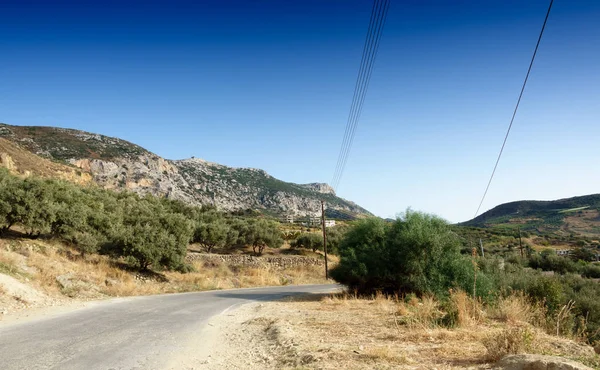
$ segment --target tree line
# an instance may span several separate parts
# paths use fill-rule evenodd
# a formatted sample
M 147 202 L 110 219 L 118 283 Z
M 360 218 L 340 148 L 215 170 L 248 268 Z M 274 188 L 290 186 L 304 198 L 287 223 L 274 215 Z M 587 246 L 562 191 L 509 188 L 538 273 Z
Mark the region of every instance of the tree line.
M 238 247 L 251 246 L 256 254 L 262 254 L 266 247 L 277 248 L 284 243 L 277 221 L 259 217 L 244 217 L 224 214 L 211 207 L 197 207 L 189 206 L 180 201 L 148 195 L 142 196 L 129 192 L 117 192 L 94 187 L 82 187 L 64 181 L 31 177 L 23 179 L 12 175 L 5 169 L 0 169 L 0 236 L 11 228 L 18 225 L 28 237 L 52 236 L 64 240 L 83 254 L 100 253 L 123 259 L 131 265 L 140 269 L 157 268 L 184 270 L 188 268 L 184 262 L 189 243 L 198 243 L 208 252 L 227 246 Z

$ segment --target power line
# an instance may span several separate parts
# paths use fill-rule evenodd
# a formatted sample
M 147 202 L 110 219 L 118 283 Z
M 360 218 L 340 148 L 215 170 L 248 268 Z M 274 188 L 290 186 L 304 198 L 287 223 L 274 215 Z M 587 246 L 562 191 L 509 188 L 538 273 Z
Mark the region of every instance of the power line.
M 378 7 L 379 5 L 378 1 L 374 1 L 372 7 L 370 20 L 361 59 L 360 66 L 356 82 L 349 114 L 348 117 L 340 152 L 334 173 L 333 179 L 331 184 L 334 189 L 337 187 L 336 184 L 337 179 L 343 160 L 343 153 L 344 153 L 348 142 L 351 129 L 351 124 L 352 112 L 354 111 L 357 100 L 357 94 L 359 90 L 360 83 L 362 79 L 368 47 L 367 45 L 370 45 L 372 38 L 372 33 Z
M 512 117 L 498 156 L 496 162 L 482 198 L 480 202 L 474 217 L 476 217 L 484 201 L 494 176 L 499 162 L 512 127 L 514 120 L 530 74 L 542 37 L 547 23 L 554 0 L 551 0 L 539 35 L 530 64 L 517 101 Z
M 367 90 L 370 82 L 372 70 L 374 66 L 374 62 L 376 57 L 381 36 L 381 32 L 385 23 L 387 10 L 389 6 L 389 1 L 387 1 L 383 8 L 381 15 L 381 22 L 379 23 L 376 36 L 371 48 L 372 52 L 366 66 L 366 73 L 363 77 L 363 81 L 362 90 L 359 95 L 359 101 L 355 108 L 353 119 L 353 125 L 351 129 L 349 141 L 338 178 L 335 187 L 339 186 L 343 172 L 345 168 L 353 142 L 366 95 Z
M 390 2 L 389 0 L 375 0 L 373 4 L 369 26 L 366 37 L 360 66 L 356 82 L 351 106 L 345 131 L 332 182 L 333 189 L 337 189 L 346 165 L 364 102 L 378 49 L 383 27 L 385 23 Z
M 348 149 L 353 122 L 353 118 L 356 106 L 359 101 L 360 94 L 362 90 L 362 86 L 366 63 L 370 59 L 369 54 L 374 37 L 379 14 L 382 2 L 378 1 L 374 1 L 373 4 L 369 25 L 361 59 L 360 66 L 356 82 L 349 114 L 343 140 L 338 158 L 338 160 L 332 181 L 332 185 L 335 189 L 337 186 L 338 179 L 344 158 Z
M 381 33 L 389 5 L 389 0 L 375 1 L 373 11 L 374 13 L 363 51 L 363 57 L 357 79 L 353 101 L 348 118 L 345 141 L 342 146 L 338 160 L 338 166 L 331 185 L 336 189 L 339 185 L 349 154 L 364 101 L 374 63 L 373 63 L 378 47 Z

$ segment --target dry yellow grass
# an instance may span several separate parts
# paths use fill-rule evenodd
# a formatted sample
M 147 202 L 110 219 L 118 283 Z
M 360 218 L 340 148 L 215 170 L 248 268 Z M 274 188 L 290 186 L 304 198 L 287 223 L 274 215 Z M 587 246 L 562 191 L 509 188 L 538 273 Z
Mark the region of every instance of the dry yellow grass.
M 546 310 L 542 304 L 534 302 L 522 293 L 516 293 L 507 297 L 500 297 L 496 306 L 491 308 L 489 314 L 490 317 L 506 322 L 510 324 L 527 323 L 538 326 L 543 326 L 546 320 Z
M 323 270 L 318 267 L 301 267 L 279 270 L 267 267 L 257 268 L 232 267 L 225 264 L 212 264 L 208 266 L 200 262 L 194 262 L 195 273 L 166 272 L 159 274 L 140 274 L 124 270 L 105 256 L 91 255 L 84 258 L 69 248 L 57 242 L 22 240 L 0 240 L 0 272 L 9 273 L 19 278 L 20 264 L 26 269 L 30 284 L 47 294 L 82 299 L 95 299 L 107 297 L 129 296 L 206 290 L 294 284 L 323 283 Z M 69 281 L 71 286 L 65 288 L 56 280 L 60 277 Z
M 19 147 L 8 140 L 0 137 L 0 153 L 7 155 L 6 163 L 0 161 L 0 165 L 9 169 L 13 174 L 20 175 L 24 175 L 28 176 L 32 174 L 38 176 L 48 178 L 57 178 L 66 180 L 75 183 L 83 185 L 87 185 L 93 183 L 91 173 L 73 167 L 57 163 L 41 157 Z
M 269 325 L 279 327 L 278 334 L 287 336 L 281 342 L 293 340 L 296 358 L 312 359 L 309 363 L 303 363 L 301 368 L 330 369 L 370 369 L 374 368 L 449 369 L 472 367 L 489 367 L 490 362 L 504 354 L 525 352 L 565 356 L 591 364 L 597 363 L 598 359 L 591 348 L 566 339 L 549 335 L 543 330 L 523 321 L 531 318 L 507 309 L 503 311 L 510 319 L 496 318 L 497 312 L 461 292 L 453 292 L 450 307 L 456 315 L 455 328 L 442 327 L 440 319 L 444 313 L 440 304 L 433 297 L 413 298 L 406 300 L 378 295 L 365 299 L 350 294 L 318 295 L 265 304 L 260 311 L 260 317 L 269 319 Z M 289 359 L 283 359 L 281 364 L 286 366 Z M 513 301 L 506 301 L 506 305 L 512 307 Z M 524 303 L 519 296 L 515 300 Z

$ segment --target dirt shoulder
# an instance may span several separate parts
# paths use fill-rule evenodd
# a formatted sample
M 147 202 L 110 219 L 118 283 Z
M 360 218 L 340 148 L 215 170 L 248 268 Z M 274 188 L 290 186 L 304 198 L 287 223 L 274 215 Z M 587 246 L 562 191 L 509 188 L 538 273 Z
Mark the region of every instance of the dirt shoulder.
M 522 341 L 524 335 L 532 343 L 525 343 L 518 352 L 560 356 L 583 362 L 595 368 L 600 362 L 591 347 L 568 339 L 549 335 L 542 331 L 525 323 L 508 323 L 484 319 L 468 323 L 452 329 L 437 327 L 425 327 L 417 320 L 404 320 L 412 314 L 402 311 L 396 301 L 385 299 L 340 299 L 327 295 L 314 295 L 298 299 L 247 305 L 213 318 L 207 327 L 205 338 L 211 339 L 196 348 L 197 358 L 186 367 L 173 368 L 225 369 L 412 369 L 492 369 L 495 359 L 490 358 L 489 342 L 509 334 Z M 422 305 L 414 312 L 423 311 Z
M 265 330 L 262 322 L 258 323 L 254 322 L 258 317 L 260 322 L 264 303 L 251 303 L 233 307 L 210 319 L 205 328 L 189 341 L 187 346 L 179 352 L 177 356 L 172 359 L 168 367 L 170 369 L 199 369 L 216 370 L 251 369 L 255 368 L 268 369 L 279 369 L 277 358 L 280 352 Z

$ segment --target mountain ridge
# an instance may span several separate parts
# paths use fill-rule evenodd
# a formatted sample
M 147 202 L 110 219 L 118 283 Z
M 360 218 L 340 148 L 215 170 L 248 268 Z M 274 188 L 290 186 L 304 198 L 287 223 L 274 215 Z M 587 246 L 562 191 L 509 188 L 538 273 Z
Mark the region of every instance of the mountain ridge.
M 600 236 L 600 194 L 591 194 L 548 201 L 532 200 L 515 201 L 501 204 L 481 214 L 473 219 L 459 224 L 465 226 L 519 228 L 526 230 L 564 234 L 574 233 L 584 236 Z
M 128 190 L 141 194 L 149 194 L 181 200 L 189 204 L 200 205 L 210 204 L 225 211 L 255 209 L 278 215 L 315 215 L 319 213 L 321 200 L 325 200 L 329 210 L 357 216 L 371 214 L 367 210 L 350 201 L 338 197 L 329 185 L 320 183 L 294 184 L 277 179 L 261 169 L 251 168 L 234 168 L 198 158 L 172 160 L 164 158 L 136 144 L 122 139 L 80 130 L 47 126 L 16 126 L 0 123 L 0 138 L 5 140 L 37 156 L 72 167 L 89 174 L 95 183 L 105 188 L 115 190 Z

